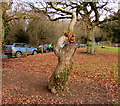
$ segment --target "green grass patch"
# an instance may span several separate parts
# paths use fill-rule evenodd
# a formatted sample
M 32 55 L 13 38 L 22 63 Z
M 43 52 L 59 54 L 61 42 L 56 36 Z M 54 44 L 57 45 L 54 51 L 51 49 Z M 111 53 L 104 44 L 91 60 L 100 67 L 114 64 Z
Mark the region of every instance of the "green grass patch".
M 115 52 L 116 52 L 117 54 L 120 49 L 120 47 L 116 47 L 106 46 L 102 47 L 104 46 L 96 46 L 96 49 L 100 51 Z

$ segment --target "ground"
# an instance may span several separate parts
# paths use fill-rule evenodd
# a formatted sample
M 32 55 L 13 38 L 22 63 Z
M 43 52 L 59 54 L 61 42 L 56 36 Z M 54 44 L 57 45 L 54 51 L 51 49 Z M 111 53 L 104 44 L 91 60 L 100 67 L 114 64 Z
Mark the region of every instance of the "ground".
M 111 52 L 105 49 L 106 48 L 97 49 L 95 54 L 94 55 L 90 55 L 85 53 L 85 48 L 79 48 L 76 53 L 74 59 L 75 57 L 75 61 L 73 65 L 73 69 L 71 75 L 69 79 L 68 84 L 69 89 L 63 92 L 64 93 L 53 94 L 48 91 L 47 86 L 49 82 L 50 77 L 55 69 L 55 68 L 57 64 L 57 57 L 53 54 L 55 53 L 48 53 L 42 54 L 32 55 L 25 57 L 19 58 L 15 58 L 3 59 L 3 70 L 2 75 L 3 81 L 3 92 L 2 103 L 5 104 L 118 104 L 119 102 L 118 89 L 119 91 L 118 84 L 118 54 L 115 52 Z

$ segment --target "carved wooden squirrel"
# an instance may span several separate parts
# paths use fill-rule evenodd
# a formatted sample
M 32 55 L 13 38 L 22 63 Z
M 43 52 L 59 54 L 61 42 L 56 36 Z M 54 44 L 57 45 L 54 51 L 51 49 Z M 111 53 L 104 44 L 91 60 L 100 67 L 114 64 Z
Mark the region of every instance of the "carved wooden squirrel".
M 75 34 L 73 34 L 65 33 L 65 37 L 68 37 L 68 40 L 70 44 L 75 43 Z

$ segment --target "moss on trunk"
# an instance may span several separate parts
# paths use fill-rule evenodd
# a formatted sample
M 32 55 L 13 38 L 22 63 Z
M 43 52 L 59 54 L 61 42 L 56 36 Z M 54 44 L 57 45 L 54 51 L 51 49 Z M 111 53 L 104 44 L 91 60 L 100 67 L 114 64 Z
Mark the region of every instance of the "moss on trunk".
M 69 45 L 64 45 L 66 46 L 62 48 L 61 51 L 60 55 L 58 57 L 58 64 L 55 70 L 50 79 L 49 85 L 48 88 L 52 93 L 56 93 L 60 91 L 64 91 L 66 88 L 66 84 L 70 75 L 72 67 L 73 60 L 73 56 L 75 52 L 77 47 L 75 46 L 77 45 L 71 44 L 67 44 Z
M 94 54 L 94 43 L 95 39 L 94 38 L 93 29 L 91 30 L 89 30 L 87 40 L 87 53 L 92 54 Z

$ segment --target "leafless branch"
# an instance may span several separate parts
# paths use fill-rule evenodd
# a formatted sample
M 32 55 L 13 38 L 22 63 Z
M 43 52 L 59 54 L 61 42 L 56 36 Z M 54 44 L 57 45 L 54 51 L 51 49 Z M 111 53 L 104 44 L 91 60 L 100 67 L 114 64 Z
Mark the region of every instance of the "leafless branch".
M 60 11 L 64 13 L 70 14 L 71 16 L 72 12 L 71 11 L 65 10 L 66 9 L 56 7 L 53 2 L 49 2 L 49 5 L 51 5 L 51 7 L 58 11 Z

